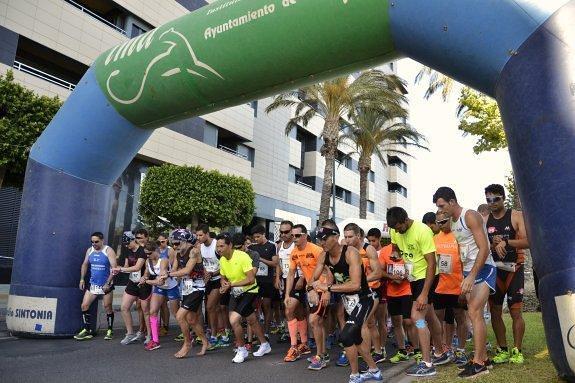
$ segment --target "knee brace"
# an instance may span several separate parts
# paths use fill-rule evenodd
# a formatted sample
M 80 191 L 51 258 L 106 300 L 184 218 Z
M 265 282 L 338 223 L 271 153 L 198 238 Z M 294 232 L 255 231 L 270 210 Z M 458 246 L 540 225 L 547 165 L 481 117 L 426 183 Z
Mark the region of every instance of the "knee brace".
M 423 319 L 417 319 L 419 320 L 415 321 L 415 325 L 417 329 L 422 329 L 426 327 L 426 321 Z
M 362 343 L 361 326 L 359 326 L 354 322 L 347 322 L 341 332 L 340 336 L 340 340 L 344 347 L 350 347 L 354 345 L 358 345 Z

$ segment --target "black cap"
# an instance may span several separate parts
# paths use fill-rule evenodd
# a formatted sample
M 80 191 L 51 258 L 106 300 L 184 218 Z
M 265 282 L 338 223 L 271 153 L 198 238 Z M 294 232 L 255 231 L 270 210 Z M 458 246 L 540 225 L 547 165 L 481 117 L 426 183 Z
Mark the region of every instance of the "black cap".
M 332 235 L 338 235 L 340 234 L 338 230 L 336 229 L 329 228 L 325 227 L 323 227 L 319 229 L 317 234 L 317 238 L 321 240 L 325 240 L 328 237 Z

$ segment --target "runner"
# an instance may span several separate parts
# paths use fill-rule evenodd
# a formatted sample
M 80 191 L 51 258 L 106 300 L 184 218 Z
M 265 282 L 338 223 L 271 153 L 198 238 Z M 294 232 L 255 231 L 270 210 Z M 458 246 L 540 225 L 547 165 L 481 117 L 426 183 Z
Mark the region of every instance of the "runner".
M 112 305 L 113 299 L 113 274 L 111 270 L 116 267 L 116 255 L 113 249 L 103 243 L 104 235 L 100 232 L 94 232 L 91 236 L 91 247 L 87 249 L 84 261 L 81 267 L 81 273 L 79 285 L 80 290 L 85 291 L 81 306 L 83 322 L 83 328 L 78 334 L 73 337 L 77 340 L 85 340 L 93 338 L 91 319 L 91 315 L 89 312 L 90 307 L 95 300 L 103 297 L 103 303 L 106 314 L 108 328 L 104 340 L 111 340 L 113 337 L 113 332 L 114 314 Z M 90 271 L 89 289 L 85 289 L 85 277 L 89 267 Z
M 433 201 L 441 212 L 445 212 L 451 219 L 451 228 L 458 242 L 460 255 L 463 265 L 464 279 L 461 286 L 462 294 L 466 295 L 469 316 L 472 322 L 473 330 L 474 358 L 458 376 L 465 378 L 471 378 L 489 372 L 486 365 L 487 360 L 486 343 L 486 327 L 483 315 L 483 310 L 490 294 L 495 293 L 495 286 L 496 272 L 493 261 L 489 252 L 489 245 L 485 226 L 481 215 L 475 211 L 463 208 L 459 205 L 454 191 L 448 187 L 440 187 L 433 196 Z
M 393 253 L 393 246 L 390 242 L 390 244 L 382 248 L 379 253 L 379 259 L 383 270 L 382 274 L 388 281 L 387 285 L 388 307 L 393 326 L 394 334 L 398 350 L 394 356 L 389 359 L 391 363 L 397 363 L 409 360 L 410 354 L 406 348 L 404 326 L 408 333 L 410 341 L 414 344 L 415 348 L 414 353 L 414 358 L 421 357 L 419 346 L 417 331 L 411 319 L 412 299 L 410 283 L 409 282 L 404 259 L 397 257 L 398 253 Z
M 318 264 L 314 273 L 314 281 L 313 286 L 324 294 L 332 291 L 341 293 L 346 315 L 346 323 L 341 332 L 340 339 L 343 344 L 351 369 L 349 383 L 357 383 L 367 381 L 384 381 L 381 373 L 371 355 L 369 344 L 369 330 L 365 322 L 373 307 L 374 301 L 363 269 L 363 265 L 358 251 L 355 247 L 338 244 L 339 232 L 336 225 L 323 225 L 318 234 L 319 238 L 325 253 L 321 254 L 318 260 Z M 336 284 L 332 284 L 329 277 L 328 282 L 321 282 L 317 280 L 326 266 Z M 368 365 L 368 371 L 359 375 L 358 353 Z
M 280 223 L 279 231 L 280 233 L 280 240 L 276 247 L 276 253 L 278 256 L 278 265 L 276 268 L 274 280 L 274 286 L 280 293 L 280 299 L 285 302 L 285 294 L 286 280 L 289 270 L 290 256 L 292 251 L 295 246 L 294 238 L 292 232 L 293 224 L 290 220 L 285 220 Z M 289 337 L 289 328 L 287 332 L 285 330 L 289 321 L 285 315 L 284 317 L 285 321 L 281 322 L 278 327 L 278 332 L 280 336 L 279 342 L 285 342 Z M 299 307 L 298 318 L 301 319 L 305 319 L 303 308 Z M 301 276 L 299 270 L 297 277 Z
M 432 212 L 428 212 L 426 213 L 425 213 L 422 219 L 422 222 L 428 226 L 432 231 L 435 236 L 437 234 L 441 231 L 436 223 L 436 213 Z
M 169 242 L 168 236 L 165 234 L 160 234 L 157 239 L 158 250 L 160 255 L 160 259 L 168 258 L 170 267 L 173 267 L 176 257 L 176 253 L 173 248 L 169 246 L 168 242 Z M 168 334 L 169 326 L 170 315 L 170 311 L 165 309 L 169 308 L 165 299 L 160 310 L 160 317 L 161 323 L 160 332 L 160 336 L 164 336 Z
M 387 211 L 387 222 L 390 228 L 391 241 L 393 246 L 392 257 L 396 258 L 400 257 L 404 259 L 408 278 L 412 294 L 412 301 L 411 318 L 414 322 L 417 330 L 419 344 L 422 354 L 422 361 L 406 371 L 407 375 L 419 377 L 432 376 L 436 374 L 436 370 L 432 363 L 430 345 L 432 340 L 436 351 L 441 353 L 442 347 L 441 325 L 437 318 L 433 309 L 434 290 L 437 284 L 435 248 L 432 230 L 424 224 L 410 219 L 404 209 L 400 207 L 393 207 Z
M 149 301 L 152 289 L 150 285 L 146 284 L 143 275 L 145 268 L 146 255 L 143 248 L 139 244 L 131 231 L 125 231 L 122 237 L 122 244 L 128 249 L 124 267 L 115 267 L 114 272 L 129 273 L 129 280 L 126 286 L 122 299 L 121 312 L 127 331 L 125 336 L 122 340 L 120 344 L 125 345 L 139 341 L 144 340 L 144 334 L 140 331 L 134 335 L 132 318 L 130 310 L 132 305 L 136 302 L 140 302 L 140 306 L 144 316 L 144 324 L 148 334 L 151 334 L 149 320 Z M 149 335 L 147 335 L 146 344 L 149 340 Z
M 264 316 L 264 331 L 266 338 L 269 338 L 270 323 L 272 318 L 272 308 L 271 303 L 274 298 L 279 295 L 279 291 L 274 286 L 274 273 L 275 269 L 279 264 L 275 244 L 267 240 L 265 227 L 261 225 L 256 225 L 251 231 L 255 241 L 249 248 L 259 253 L 260 257 L 259 267 L 256 276 L 257 282 L 261 299 L 261 305 Z
M 454 318 L 457 323 L 457 333 L 458 345 L 454 351 L 450 350 L 432 361 L 436 365 L 445 364 L 452 360 L 459 366 L 467 364 L 468 360 L 465 351 L 467 332 L 466 316 L 464 310 L 459 301 L 463 279 L 463 269 L 456 238 L 452 231 L 449 216 L 444 212 L 439 211 L 436 216 L 436 225 L 441 231 L 433 237 L 436 248 L 439 274 L 439 281 L 435 291 L 434 306 L 436 314 L 440 322 L 444 322 L 444 344 L 451 347 L 454 331 Z
M 242 251 L 234 249 L 231 241 L 231 237 L 228 233 L 224 233 L 217 236 L 217 251 L 221 255 L 220 262 L 220 272 L 222 277 L 220 293 L 231 292 L 231 296 L 229 310 L 230 322 L 233 328 L 237 345 L 237 351 L 233 361 L 235 363 L 242 363 L 250 355 L 245 347 L 243 328 L 241 322 L 244 317 L 247 322 L 253 329 L 260 342 L 259 349 L 252 355 L 259 357 L 271 352 L 271 347 L 265 338 L 261 327 L 255 313 L 254 301 L 257 297 L 258 287 L 253 266 L 253 262 L 249 255 Z
M 190 331 L 190 327 L 194 330 L 197 336 L 201 338 L 202 348 L 196 355 L 200 356 L 204 355 L 209 346 L 209 342 L 204 332 L 201 311 L 201 307 L 205 292 L 205 287 L 204 274 L 205 272 L 200 249 L 200 244 L 197 240 L 196 236 L 186 229 L 180 229 L 175 231 L 171 234 L 172 242 L 178 247 L 177 262 L 173 270 L 168 272 L 168 276 L 182 278 L 182 299 L 181 306 L 176 313 L 176 317 L 183 335 L 183 343 L 182 347 L 174 356 L 179 359 L 184 358 L 187 356 L 192 347 L 192 341 Z
M 364 324 L 367 328 L 368 337 L 363 340 L 367 343 L 369 352 L 374 346 L 374 351 L 371 355 L 376 363 L 385 361 L 385 357 L 375 320 L 375 316 L 379 303 L 379 296 L 377 292 L 380 288 L 382 274 L 377 252 L 374 247 L 364 242 L 364 231 L 356 223 L 350 223 L 344 227 L 344 238 L 347 245 L 358 249 L 363 265 L 363 270 L 366 276 L 374 301 L 372 310 L 370 311 Z M 367 365 L 360 365 L 360 372 L 367 372 Z
M 308 324 L 305 317 L 304 304 L 305 306 L 305 281 L 311 282 L 314 271 L 316 267 L 318 258 L 323 251 L 319 246 L 307 241 L 307 229 L 303 224 L 299 224 L 292 227 L 291 233 L 295 241 L 295 246 L 291 252 L 287 275 L 285 279 L 284 301 L 291 346 L 283 361 L 290 362 L 298 360 L 302 355 L 306 355 L 311 353 L 308 343 Z M 327 364 L 322 356 L 325 354 L 325 349 L 318 344 L 318 351 L 317 356 L 311 359 L 310 369 L 317 370 L 323 368 Z M 319 333 L 320 327 L 314 325 L 313 329 L 316 339 L 321 339 L 322 335 Z M 298 346 L 297 335 L 299 333 L 301 342 Z M 317 314 L 317 311 L 311 310 L 313 316 Z M 318 324 L 318 320 L 312 321 L 310 317 L 310 321 Z M 303 277 L 299 276 L 300 269 Z
M 525 324 L 522 314 L 522 310 L 524 283 L 524 271 L 525 251 L 529 246 L 523 216 L 520 211 L 505 208 L 505 192 L 503 186 L 496 184 L 492 184 L 485 188 L 486 199 L 489 205 L 490 213 L 487 220 L 487 231 L 491 247 L 491 254 L 497 268 L 496 273 L 496 292 L 489 298 L 492 325 L 498 344 L 497 354 L 493 358 L 493 362 L 497 364 L 508 362 L 517 364 L 521 364 L 525 361 L 522 352 L 522 343 L 525 331 Z M 505 297 L 507 297 L 507 304 L 512 321 L 514 348 L 509 351 L 507 346 L 506 329 L 503 319 L 502 307 Z
M 147 330 L 145 317 L 139 301 L 136 301 L 136 309 L 138 313 L 139 323 L 139 329 L 138 334 L 146 334 L 145 344 L 146 342 L 146 345 L 151 335 Z M 149 235 L 148 231 L 144 228 L 140 228 L 133 232 L 135 236 L 136 240 L 142 249 L 147 245 L 149 239 Z
M 178 283 L 174 278 L 168 277 L 168 272 L 172 270 L 168 257 L 160 258 L 159 248 L 153 243 L 148 243 L 145 247 L 146 256 L 148 256 L 147 267 L 144 277 L 146 283 L 152 286 L 152 295 L 150 305 L 150 323 L 152 340 L 145 345 L 146 350 L 151 351 L 160 348 L 159 335 L 159 321 L 158 314 L 163 303 L 169 300 L 169 306 L 173 315 L 176 316 L 179 308 L 179 303 L 181 298 Z

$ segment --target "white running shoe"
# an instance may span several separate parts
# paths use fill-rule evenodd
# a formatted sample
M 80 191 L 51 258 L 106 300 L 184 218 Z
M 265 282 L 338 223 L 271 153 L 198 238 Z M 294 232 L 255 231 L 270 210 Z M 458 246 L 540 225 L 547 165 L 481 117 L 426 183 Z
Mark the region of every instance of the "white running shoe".
M 126 334 L 124 338 L 122 339 L 120 343 L 123 345 L 127 345 L 131 343 L 135 337 L 135 335 L 133 334 Z
M 233 360 L 234 363 L 241 363 L 243 362 L 248 358 L 249 354 L 246 348 L 244 347 L 239 347 Z
M 144 334 L 140 331 L 138 331 L 130 343 L 133 343 L 143 341 L 145 338 Z
M 271 347 L 269 343 L 270 342 L 266 342 L 262 344 L 261 344 L 257 351 L 252 354 L 256 357 L 260 357 L 271 352 Z

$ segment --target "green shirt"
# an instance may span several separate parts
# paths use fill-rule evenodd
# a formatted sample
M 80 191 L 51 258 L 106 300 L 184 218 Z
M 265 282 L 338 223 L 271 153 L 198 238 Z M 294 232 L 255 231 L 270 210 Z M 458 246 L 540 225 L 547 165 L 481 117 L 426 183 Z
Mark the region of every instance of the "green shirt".
M 220 274 L 233 284 L 234 283 L 244 280 L 248 271 L 253 270 L 252 258 L 245 252 L 238 250 L 233 250 L 232 256 L 229 260 L 225 257 L 220 257 Z M 253 284 L 241 287 L 244 292 L 249 290 L 252 293 L 257 293 L 258 291 L 257 283 L 255 281 Z
M 427 262 L 424 256 L 425 254 L 434 253 L 436 250 L 434 242 L 432 230 L 426 225 L 418 221 L 414 221 L 410 228 L 403 234 L 398 233 L 394 229 L 390 229 L 391 242 L 399 248 L 400 253 L 406 264 L 412 264 L 413 269 L 411 275 L 413 281 L 423 279 L 426 277 Z

